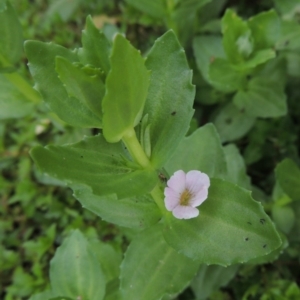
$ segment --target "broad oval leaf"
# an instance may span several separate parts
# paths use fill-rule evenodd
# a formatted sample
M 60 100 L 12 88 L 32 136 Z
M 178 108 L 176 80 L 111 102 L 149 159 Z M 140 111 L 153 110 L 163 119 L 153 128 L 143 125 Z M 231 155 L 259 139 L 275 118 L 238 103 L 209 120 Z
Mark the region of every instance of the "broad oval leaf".
M 192 78 L 192 72 L 189 67 L 186 58 L 184 50 L 180 45 L 173 31 L 169 31 L 158 39 L 149 53 L 146 60 L 146 66 L 151 72 L 151 77 L 147 100 L 145 106 L 144 113 L 149 115 L 152 154 L 151 159 L 153 165 L 160 168 L 166 162 L 188 130 L 193 113 L 192 107 L 195 94 L 195 89 L 191 82 Z
M 217 58 L 226 58 L 224 51 L 222 43 L 222 38 L 218 36 L 197 36 L 193 41 L 193 49 L 198 69 L 200 70 L 205 80 L 211 84 L 213 84 L 209 76 L 209 72 L 210 64 Z
M 300 200 L 300 170 L 296 163 L 292 160 L 288 158 L 280 162 L 276 167 L 275 174 L 276 172 L 276 177 L 280 185 L 280 186 L 288 196 L 294 200 Z
M 257 50 L 269 48 L 274 48 L 279 38 L 281 30 L 281 22 L 279 17 L 276 11 L 272 9 L 268 11 L 262 12 L 254 16 L 248 20 L 248 25 L 251 30 L 253 36 L 255 41 L 255 49 Z
M 15 64 L 20 61 L 22 55 L 23 49 L 23 33 L 21 25 L 18 19 L 17 15 L 9 1 L 5 1 L 5 2 L 0 11 L 0 18 L 1 22 L 0 31 L 0 67 L 8 67 Z
M 190 259 L 183 255 L 178 253 L 165 242 L 162 233 L 162 225 L 158 224 L 138 234 L 131 243 L 128 248 L 121 266 L 121 287 L 122 299 L 139 300 L 155 300 L 160 299 L 165 295 L 171 294 L 172 295 L 181 292 L 189 283 L 196 273 L 199 265 Z
M 118 199 L 115 194 L 104 196 L 95 195 L 89 187 L 81 187 L 79 188 L 75 188 L 74 196 L 78 199 L 82 206 L 99 216 L 106 221 L 124 227 L 143 229 L 157 223 L 161 218 L 161 214 L 157 206 L 149 196 L 144 196 L 121 199 Z
M 50 43 L 45 43 L 34 41 L 27 41 L 25 44 L 25 49 L 29 62 L 29 68 L 35 82 L 35 87 L 41 94 L 44 100 L 57 115 L 64 121 L 71 125 L 86 128 L 101 128 L 101 120 L 93 114 L 86 104 L 74 97 L 69 97 L 67 92 L 59 78 L 55 68 L 55 59 L 57 55 L 64 58 L 72 63 L 78 61 L 77 53 L 68 50 L 61 46 Z
M 106 93 L 102 103 L 103 111 L 103 134 L 107 141 L 113 143 L 120 141 L 126 132 L 136 126 L 141 119 L 149 85 L 149 79 L 150 75 L 145 66 L 144 61 L 139 51 L 134 48 L 121 34 L 117 34 L 114 41 L 111 58 L 110 57 L 111 69 L 106 80 Z
M 175 171 L 180 170 L 187 172 L 191 170 L 199 170 L 207 174 L 208 176 L 213 177 L 225 178 L 227 175 L 227 170 L 225 157 L 218 134 L 213 124 L 208 124 L 198 129 L 190 136 L 183 139 L 177 148 L 175 152 L 168 162 L 165 167 L 167 171 L 171 176 Z
M 52 292 L 54 296 L 61 296 L 69 297 L 73 299 L 77 299 L 79 298 L 91 300 L 99 300 L 103 299 L 105 292 L 105 286 L 106 284 L 105 277 L 101 268 L 100 263 L 95 256 L 88 242 L 79 230 L 74 230 L 71 235 L 64 240 L 62 245 L 57 249 L 54 257 L 50 263 L 50 277 Z
M 86 138 L 79 143 L 62 146 L 48 146 L 44 148 L 39 146 L 34 148 L 31 152 L 31 156 L 41 171 L 61 180 L 71 187 L 75 189 L 77 185 L 86 185 L 90 187 L 96 195 L 105 195 L 116 194 L 120 199 L 133 196 L 142 195 L 151 191 L 158 180 L 155 171 L 142 169 L 136 164 L 125 158 L 127 154 L 121 143 L 115 144 L 111 144 L 106 142 L 102 135 L 99 135 L 94 137 Z
M 264 211 L 262 205 L 252 199 L 250 192 L 232 183 L 217 179 L 211 178 L 211 185 L 209 189 L 208 199 L 200 206 L 200 213 L 197 218 L 186 220 L 180 220 L 176 219 L 170 214 L 167 216 L 164 230 L 164 236 L 167 242 L 178 251 L 193 259 L 206 264 L 217 264 L 225 266 L 238 263 L 244 263 L 251 259 L 265 255 L 278 248 L 281 244 L 281 240 L 271 220 Z
M 247 134 L 254 125 L 256 120 L 256 118 L 252 116 L 247 115 L 244 110 L 239 110 L 231 101 L 225 105 L 220 107 L 213 119 L 213 122 L 220 136 L 222 142 L 234 141 L 242 137 Z
M 246 89 L 242 89 L 238 91 L 234 97 L 233 101 L 236 106 L 240 109 L 244 109 L 249 116 L 266 118 L 269 117 L 278 117 L 286 115 L 287 111 L 286 95 L 285 94 L 282 85 L 268 79 L 259 77 L 251 79 Z

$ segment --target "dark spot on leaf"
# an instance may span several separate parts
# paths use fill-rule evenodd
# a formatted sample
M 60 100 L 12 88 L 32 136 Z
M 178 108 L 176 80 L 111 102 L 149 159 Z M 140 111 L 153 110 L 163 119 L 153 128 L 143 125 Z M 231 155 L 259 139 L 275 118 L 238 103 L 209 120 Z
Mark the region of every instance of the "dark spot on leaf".
M 263 224 L 266 222 L 265 219 L 261 218 L 263 219 L 260 219 L 260 223 Z
M 245 241 L 249 241 L 249 238 L 247 237 L 246 236 Z
M 225 118 L 225 123 L 230 124 L 231 124 L 232 120 L 231 118 L 227 118 L 226 120 Z
M 291 41 L 287 40 L 284 42 L 284 46 L 288 46 L 290 42 Z
M 173 116 L 176 115 L 176 111 L 174 111 L 170 114 Z
M 263 248 L 266 248 L 267 245 L 265 244 L 264 243 Z
M 244 113 L 245 111 L 245 109 L 243 107 L 240 111 L 240 113 Z
M 252 76 L 251 75 L 247 75 L 246 78 L 248 81 L 252 79 Z
M 83 158 L 82 154 L 81 157 L 82 158 Z
M 247 222 L 247 224 L 252 225 L 252 223 L 251 222 Z

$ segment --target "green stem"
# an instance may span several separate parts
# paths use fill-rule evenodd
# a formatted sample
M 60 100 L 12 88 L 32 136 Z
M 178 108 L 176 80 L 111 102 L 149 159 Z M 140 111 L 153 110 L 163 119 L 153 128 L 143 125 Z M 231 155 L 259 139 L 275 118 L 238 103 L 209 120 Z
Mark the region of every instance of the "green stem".
M 21 75 L 15 72 L 13 73 L 4 73 L 4 76 L 30 101 L 37 104 L 41 102 L 41 98 L 39 94 L 32 87 Z M 11 67 L 10 63 L 2 56 L 0 54 L 0 63 L 5 67 Z
M 164 205 L 163 196 L 162 192 L 159 186 L 159 184 L 158 183 L 150 193 L 155 202 L 158 206 L 162 213 L 165 213 L 166 211 L 166 209 Z
M 150 161 L 144 151 L 138 140 L 134 129 L 132 128 L 126 132 L 122 139 L 129 152 L 136 162 L 140 164 L 143 168 L 152 170 L 154 171 Z M 164 214 L 166 210 L 164 206 L 163 199 L 162 191 L 161 190 L 158 183 L 153 189 L 150 193 L 152 197 L 162 212 Z
M 129 152 L 135 160 L 137 162 L 144 168 L 151 168 L 151 164 L 143 149 L 138 140 L 134 129 L 132 127 L 131 129 L 127 131 L 125 135 L 123 137 L 123 141 L 127 148 Z

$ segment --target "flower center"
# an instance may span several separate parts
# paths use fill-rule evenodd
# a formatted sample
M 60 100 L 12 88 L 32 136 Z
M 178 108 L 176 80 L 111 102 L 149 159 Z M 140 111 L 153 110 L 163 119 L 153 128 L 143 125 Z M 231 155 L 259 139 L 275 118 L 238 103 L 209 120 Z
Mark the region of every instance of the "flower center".
M 180 205 L 184 206 L 188 206 L 189 205 L 189 201 L 192 196 L 192 195 L 186 188 L 181 195 L 180 198 Z

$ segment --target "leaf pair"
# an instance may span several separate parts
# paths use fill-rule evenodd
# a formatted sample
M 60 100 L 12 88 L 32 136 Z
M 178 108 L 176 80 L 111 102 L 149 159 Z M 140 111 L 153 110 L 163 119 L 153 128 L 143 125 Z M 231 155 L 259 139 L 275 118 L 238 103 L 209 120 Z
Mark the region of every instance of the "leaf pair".
M 104 244 L 97 240 L 87 240 L 83 234 L 79 230 L 75 230 L 66 238 L 61 246 L 57 250 L 54 257 L 50 263 L 50 282 L 51 290 L 46 291 L 29 298 L 33 300 L 57 299 L 62 300 L 77 299 L 79 298 L 91 300 L 103 300 L 106 293 L 106 284 L 119 276 L 119 266 L 121 257 L 111 246 Z

